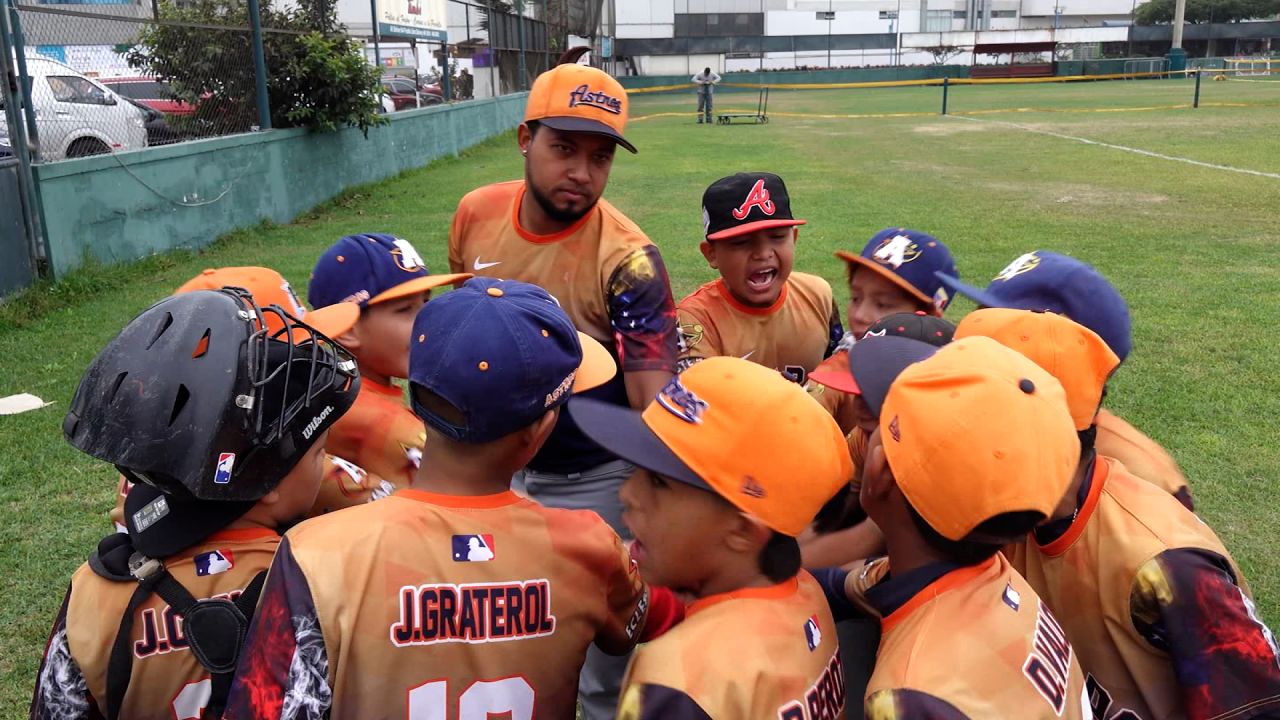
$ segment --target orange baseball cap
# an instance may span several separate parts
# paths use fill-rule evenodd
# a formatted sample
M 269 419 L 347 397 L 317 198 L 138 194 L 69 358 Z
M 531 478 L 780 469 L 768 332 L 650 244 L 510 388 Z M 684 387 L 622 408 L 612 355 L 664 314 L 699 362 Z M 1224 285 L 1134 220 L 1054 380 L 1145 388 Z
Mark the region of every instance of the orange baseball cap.
M 616 455 L 652 472 L 717 494 L 776 532 L 795 537 L 809 525 L 822 506 L 846 484 L 853 471 L 846 441 L 832 417 L 799 386 L 772 369 L 735 357 L 713 357 L 698 363 L 671 380 L 643 412 L 586 398 L 575 398 L 568 403 L 571 416 L 588 437 Z M 802 458 L 804 471 L 797 472 L 796 458 Z
M 276 271 L 265 267 L 246 266 L 206 269 L 179 287 L 174 294 L 180 294 L 200 290 L 217 290 L 227 286 L 238 287 L 248 290 L 260 307 L 277 305 L 295 317 L 331 339 L 348 331 L 357 323 L 360 313 L 359 306 L 349 302 L 343 302 L 309 312 L 296 295 L 287 280 Z M 273 334 L 282 329 L 281 319 L 274 314 L 265 313 L 268 334 Z
M 588 133 L 607 136 L 634 154 L 638 150 L 623 136 L 628 114 L 628 98 L 625 90 L 614 78 L 603 71 L 589 66 L 574 64 L 561 64 L 538 76 L 533 85 L 527 101 L 524 122 L 536 121 L 559 131 Z
M 1077 430 L 1084 430 L 1092 426 L 1101 403 L 1105 384 L 1121 361 L 1102 338 L 1092 331 L 1062 315 L 1047 312 L 998 308 L 977 310 L 965 317 L 957 328 L 956 338 L 975 336 L 988 337 L 1020 353 L 1054 376 L 1064 386 L 1069 410 Z
M 879 420 L 885 454 L 897 484 L 910 504 L 933 529 L 950 540 L 965 540 L 980 524 L 1003 513 L 1031 511 L 1048 518 L 1066 493 L 1079 461 L 1080 444 L 1066 404 L 1066 392 L 1054 377 L 1022 355 L 988 338 L 970 336 L 938 349 L 931 357 L 906 367 L 890 385 Z

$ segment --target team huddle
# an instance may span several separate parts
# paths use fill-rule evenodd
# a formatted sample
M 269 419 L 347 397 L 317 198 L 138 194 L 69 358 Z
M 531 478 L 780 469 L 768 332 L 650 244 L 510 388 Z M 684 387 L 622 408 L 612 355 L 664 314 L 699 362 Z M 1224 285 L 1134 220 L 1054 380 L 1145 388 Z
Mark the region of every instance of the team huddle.
M 720 275 L 676 304 L 658 246 L 602 196 L 618 146 L 626 149 L 627 93 L 603 71 L 567 63 L 538 76 L 517 135 L 526 177 L 480 188 L 462 197 L 448 235 L 449 274 L 432 275 L 411 242 L 378 232 L 342 237 L 315 262 L 304 305 L 277 271 L 258 267 L 209 269 L 135 317 L 89 364 L 62 424 L 69 443 L 120 471 L 113 532 L 73 575 L 36 679 L 31 718 L 294 718 L 745 720 L 1072 718 L 1111 720 L 1280 718 L 1280 647 L 1255 610 L 1247 580 L 1215 533 L 1195 515 L 1188 482 L 1165 449 L 1104 407 L 1108 381 L 1131 352 L 1129 307 L 1111 284 L 1086 262 L 1043 249 L 1016 257 L 984 289 L 961 283 L 948 245 L 925 232 L 893 226 L 874 235 L 858 252 L 839 251 L 851 300 L 843 315 L 826 280 L 793 269 L 801 226 L 782 178 L 767 172 L 738 173 L 713 182 L 702 195 L 703 257 Z M 979 304 L 956 325 L 942 318 L 956 294 Z M 872 668 L 850 660 L 855 643 L 875 648 Z

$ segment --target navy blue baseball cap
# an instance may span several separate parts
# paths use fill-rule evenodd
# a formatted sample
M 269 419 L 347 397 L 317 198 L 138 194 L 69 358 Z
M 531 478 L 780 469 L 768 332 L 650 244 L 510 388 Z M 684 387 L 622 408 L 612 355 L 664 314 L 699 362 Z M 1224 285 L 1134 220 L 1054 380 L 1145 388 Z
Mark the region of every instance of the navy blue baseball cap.
M 420 293 L 444 285 L 458 283 L 473 276 L 466 273 L 439 275 L 430 275 L 423 259 L 409 242 L 391 235 L 371 233 L 342 237 L 322 255 L 313 268 L 308 288 L 308 302 L 317 309 L 343 302 L 353 302 L 364 308 L 369 305 Z
M 871 336 L 855 344 L 851 350 L 849 359 L 850 371 L 860 394 L 873 414 L 878 417 L 893 381 L 910 365 L 925 360 L 937 352 L 939 346 L 902 336 Z
M 844 251 L 836 251 L 836 256 L 850 263 L 852 267 L 867 267 L 909 293 L 912 297 L 943 312 L 952 298 L 937 273 L 958 277 L 953 257 L 945 244 L 927 233 L 905 228 L 885 228 L 872 237 L 859 255 Z
M 598 341 L 577 331 L 554 297 L 537 285 L 477 276 L 455 290 L 427 303 L 416 316 L 411 343 L 409 373 L 412 409 L 427 425 L 455 440 L 472 444 L 488 443 L 532 424 L 549 410 L 561 406 L 573 394 L 606 384 L 617 374 L 617 366 L 609 352 Z
M 1132 350 L 1131 319 L 1127 304 L 1116 289 L 1093 267 L 1077 259 L 1051 251 L 1037 250 L 1020 256 L 999 272 L 984 291 L 968 285 L 948 273 L 939 273 L 939 279 L 949 288 L 972 299 L 981 306 L 1054 312 L 1090 329 L 1104 340 L 1122 362 Z

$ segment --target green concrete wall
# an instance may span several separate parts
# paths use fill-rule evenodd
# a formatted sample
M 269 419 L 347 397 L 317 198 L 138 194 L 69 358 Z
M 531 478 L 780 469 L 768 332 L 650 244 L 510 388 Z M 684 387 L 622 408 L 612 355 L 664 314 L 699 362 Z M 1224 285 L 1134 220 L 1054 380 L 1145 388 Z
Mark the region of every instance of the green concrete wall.
M 102 262 L 122 262 L 173 249 L 204 247 L 222 234 L 267 220 L 283 224 L 352 186 L 379 180 L 457 152 L 517 126 L 522 119 L 526 93 L 397 113 L 386 124 L 369 130 L 367 138 L 355 127 L 325 134 L 295 129 L 240 135 L 36 166 L 52 272 L 58 278 L 90 257 Z
M 722 74 L 722 83 L 765 84 L 816 84 L 897 81 L 928 79 L 948 77 L 968 77 L 969 66 L 947 65 L 931 65 L 876 68 L 855 68 L 809 71 L 741 72 Z M 689 85 L 690 76 L 686 75 L 665 75 L 661 76 L 629 76 L 619 78 L 620 84 L 629 89 L 684 84 Z M 730 92 L 740 90 L 753 91 L 747 88 L 719 87 L 716 92 Z

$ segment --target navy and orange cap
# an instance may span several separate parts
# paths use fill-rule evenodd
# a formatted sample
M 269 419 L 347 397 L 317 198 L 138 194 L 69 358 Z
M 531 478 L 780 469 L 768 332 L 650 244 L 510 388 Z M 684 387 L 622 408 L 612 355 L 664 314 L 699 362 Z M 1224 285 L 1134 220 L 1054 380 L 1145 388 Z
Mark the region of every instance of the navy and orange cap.
M 574 64 L 561 64 L 539 75 L 531 88 L 527 101 L 524 122 L 535 121 L 559 131 L 588 133 L 608 137 L 634 154 L 638 151 L 623 135 L 628 115 L 628 98 L 625 90 L 617 80 L 603 71 L 589 66 Z
M 308 299 L 313 307 L 321 308 L 343 302 L 354 303 L 361 308 L 423 292 L 446 285 L 459 283 L 471 277 L 468 273 L 431 275 L 419 253 L 408 241 L 387 234 L 369 233 L 343 237 L 321 255 L 313 269 L 308 289 Z
M 903 228 L 885 228 L 869 240 L 860 254 L 837 250 L 835 255 L 856 267 L 865 267 L 875 272 L 904 290 L 917 300 L 935 308 L 942 313 L 952 299 L 938 273 L 958 278 L 953 257 L 946 245 L 936 238 L 924 232 Z
M 416 317 L 411 338 L 409 375 L 412 410 L 432 428 L 457 441 L 473 444 L 489 442 L 531 425 L 549 410 L 559 407 L 573 394 L 606 384 L 617 374 L 617 366 L 609 352 L 598 341 L 577 331 L 555 299 L 541 287 L 521 282 L 478 277 L 465 282 L 458 289 L 426 304 Z M 434 403 L 424 401 L 423 390 L 453 406 L 447 417 Z
M 657 474 L 716 494 L 778 533 L 795 537 L 807 527 L 824 504 L 846 485 L 853 471 L 846 441 L 832 417 L 799 386 L 776 371 L 739 358 L 713 357 L 696 364 L 672 379 L 642 412 L 586 398 L 571 401 L 568 412 L 588 437 L 619 457 Z M 804 473 L 795 472 L 795 457 L 805 458 Z
M 739 173 L 719 179 L 707 188 L 702 198 L 704 231 L 707 241 L 722 240 L 770 228 L 804 225 L 805 221 L 793 217 L 787 189 L 781 178 L 775 174 L 762 172 Z
M 855 346 L 866 340 L 879 337 L 892 337 L 912 339 L 937 348 L 952 341 L 956 327 L 948 321 L 921 311 L 912 313 L 894 313 L 883 318 L 871 326 Z M 840 366 L 825 369 L 820 367 L 808 375 L 809 379 L 823 385 L 843 392 L 857 394 L 861 393 L 856 381 L 856 373 L 850 373 Z
M 1049 312 L 996 308 L 976 310 L 964 318 L 956 331 L 956 338 L 982 336 L 991 338 L 1027 357 L 1060 381 L 1066 393 L 1068 406 L 1077 430 L 1085 430 L 1094 424 L 1108 379 L 1120 364 L 1120 359 L 1099 335 L 1064 316 Z
M 888 464 L 904 497 L 929 526 L 947 539 L 1004 542 L 1015 537 L 979 537 L 975 531 L 986 521 L 1005 513 L 1028 512 L 1039 518 L 1014 534 L 1018 536 L 1052 514 L 1065 494 L 1077 468 L 1080 446 L 1062 385 L 1054 377 L 1021 354 L 987 337 L 965 337 L 935 351 L 931 356 L 905 367 L 889 383 L 879 418 L 879 432 Z
M 963 283 L 954 274 L 940 271 L 939 280 L 949 288 L 972 299 L 981 306 L 1041 310 L 1062 314 L 1098 334 L 1123 362 L 1132 350 L 1130 313 L 1127 304 L 1117 290 L 1095 268 L 1077 259 L 1051 251 L 1037 250 L 1019 256 L 997 274 L 984 291 Z

